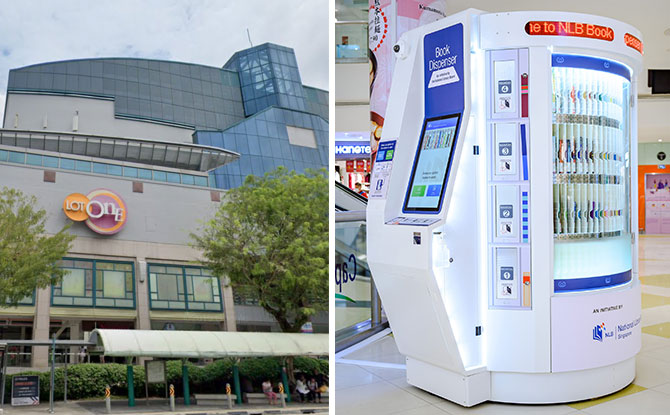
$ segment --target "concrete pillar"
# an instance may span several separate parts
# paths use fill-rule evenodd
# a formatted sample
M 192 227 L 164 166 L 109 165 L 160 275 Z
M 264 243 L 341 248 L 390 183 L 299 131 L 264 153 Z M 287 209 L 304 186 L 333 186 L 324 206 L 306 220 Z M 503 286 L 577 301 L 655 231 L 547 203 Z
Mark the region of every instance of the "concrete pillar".
M 147 261 L 143 258 L 138 258 L 136 262 L 136 306 L 137 314 L 135 328 L 142 330 L 150 330 L 151 326 L 149 302 L 149 286 L 147 268 Z
M 144 330 L 151 330 L 151 323 L 150 314 L 148 270 L 146 259 L 138 257 L 135 263 L 135 284 L 136 314 L 135 329 Z M 137 365 L 144 365 L 144 362 L 149 358 L 137 358 Z
M 70 340 L 82 340 L 83 338 L 81 331 L 81 325 L 82 325 L 81 321 L 74 321 L 69 325 L 70 331 Z M 69 348 L 70 355 L 68 360 L 70 364 L 83 363 L 79 361 L 79 356 L 80 346 L 74 346 Z
M 35 309 L 35 314 L 33 324 L 33 340 L 49 340 L 50 318 L 50 305 L 51 287 L 48 287 L 36 290 Z M 49 364 L 48 346 L 38 346 L 32 348 L 32 355 L 31 366 L 34 368 L 47 368 Z
M 221 278 L 222 292 L 222 298 L 224 306 L 224 311 L 225 331 L 237 331 L 236 322 L 235 308 L 234 303 L 234 297 L 232 288 L 229 284 L 228 278 Z

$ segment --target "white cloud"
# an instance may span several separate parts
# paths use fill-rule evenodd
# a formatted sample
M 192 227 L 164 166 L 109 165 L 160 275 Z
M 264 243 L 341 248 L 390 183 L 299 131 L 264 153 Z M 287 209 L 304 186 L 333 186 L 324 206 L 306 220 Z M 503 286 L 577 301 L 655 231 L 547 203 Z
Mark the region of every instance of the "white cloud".
M 328 54 L 329 0 L 98 0 L 94 1 L 78 0 L 47 1 L 29 0 L 18 1 L 0 0 L 0 109 L 4 114 L 8 70 L 33 64 L 67 59 L 101 57 L 137 57 L 189 62 L 221 67 L 235 52 L 249 47 L 247 27 L 254 45 L 270 42 L 294 48 L 296 54 L 303 84 L 328 90 Z

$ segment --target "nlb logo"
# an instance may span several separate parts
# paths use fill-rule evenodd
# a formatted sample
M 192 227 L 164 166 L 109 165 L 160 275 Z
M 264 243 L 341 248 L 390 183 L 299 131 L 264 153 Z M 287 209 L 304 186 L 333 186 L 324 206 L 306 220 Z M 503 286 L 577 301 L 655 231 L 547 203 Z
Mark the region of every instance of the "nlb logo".
M 596 325 L 593 330 L 593 340 L 596 341 L 602 342 L 606 338 L 613 338 L 614 336 L 614 332 L 612 331 L 607 332 L 607 330 L 605 326 L 605 323 L 601 323 L 600 325 Z
M 602 342 L 603 340 L 603 331 L 605 328 L 604 322 L 600 324 L 602 325 L 596 325 L 593 330 L 593 340 L 594 340 Z
M 105 189 L 95 189 L 87 195 L 76 193 L 71 194 L 66 197 L 63 204 L 63 209 L 67 217 L 74 221 L 80 222 L 85 221 L 86 225 L 93 231 L 100 234 L 107 235 L 115 234 L 121 230 L 125 224 L 127 219 L 127 211 L 125 203 L 122 198 L 113 192 Z

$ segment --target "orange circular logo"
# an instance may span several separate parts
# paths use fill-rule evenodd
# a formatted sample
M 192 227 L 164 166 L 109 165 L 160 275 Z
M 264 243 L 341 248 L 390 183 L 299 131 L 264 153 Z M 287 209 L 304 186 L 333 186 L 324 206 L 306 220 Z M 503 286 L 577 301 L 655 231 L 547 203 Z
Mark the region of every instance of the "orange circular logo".
M 67 196 L 63 204 L 63 209 L 67 217 L 72 220 L 79 222 L 84 221 L 88 219 L 88 215 L 86 211 L 87 206 L 89 203 L 88 197 L 82 194 L 74 193 Z

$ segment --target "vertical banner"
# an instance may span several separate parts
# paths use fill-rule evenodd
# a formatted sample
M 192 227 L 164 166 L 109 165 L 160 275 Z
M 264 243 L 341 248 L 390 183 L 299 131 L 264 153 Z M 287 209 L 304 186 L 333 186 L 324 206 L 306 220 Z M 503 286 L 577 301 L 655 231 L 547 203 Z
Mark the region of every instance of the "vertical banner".
M 394 62 L 392 47 L 401 35 L 407 31 L 428 23 L 435 21 L 446 16 L 446 0 L 369 0 L 369 49 L 368 53 L 369 61 L 370 99 L 371 141 L 371 162 L 374 162 L 382 132 L 388 97 L 390 91 Z

